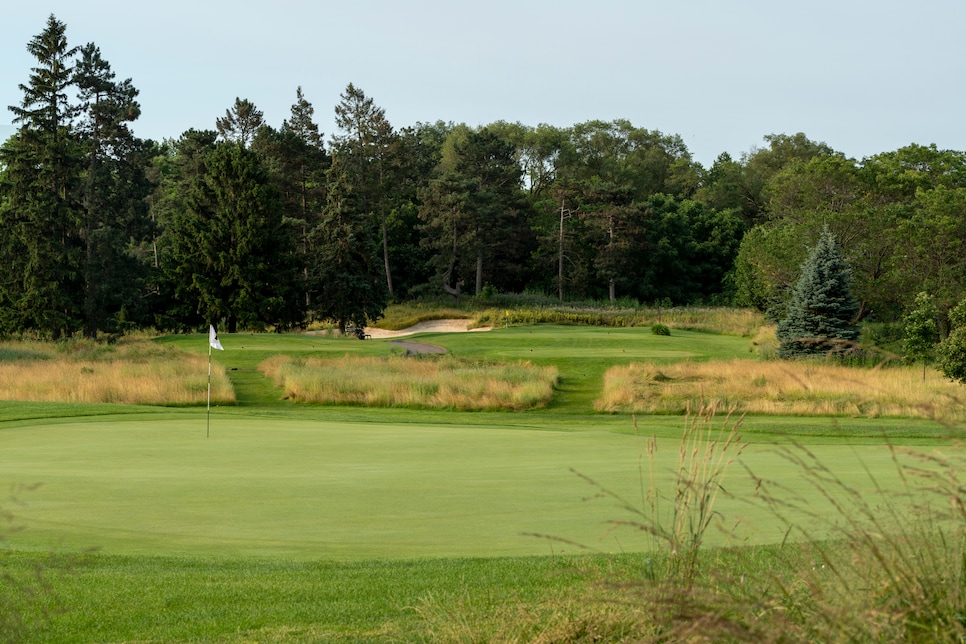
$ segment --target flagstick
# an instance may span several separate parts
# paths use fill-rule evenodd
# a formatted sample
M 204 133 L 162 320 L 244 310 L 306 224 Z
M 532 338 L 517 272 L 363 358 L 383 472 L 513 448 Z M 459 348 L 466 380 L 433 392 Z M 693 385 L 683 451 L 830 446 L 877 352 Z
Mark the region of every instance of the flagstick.
M 211 387 L 211 361 L 212 347 L 209 341 L 208 364 L 207 404 L 206 425 L 206 438 L 210 438 L 210 409 Z

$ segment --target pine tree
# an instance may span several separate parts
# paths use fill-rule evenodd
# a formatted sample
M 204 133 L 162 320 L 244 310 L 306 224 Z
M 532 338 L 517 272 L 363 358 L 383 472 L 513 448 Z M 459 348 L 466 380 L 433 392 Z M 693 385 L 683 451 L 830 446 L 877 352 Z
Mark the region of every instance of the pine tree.
M 350 323 L 360 328 L 381 317 L 388 302 L 388 291 L 378 264 L 378 242 L 367 216 L 363 213 L 339 162 L 340 157 L 336 157 L 329 171 L 329 187 L 327 204 L 322 214 L 322 219 L 310 235 L 311 247 L 309 273 L 314 312 L 317 317 L 335 321 L 343 334 Z
M 24 94 L 21 105 L 10 108 L 20 128 L 0 151 L 0 165 L 5 168 L 0 186 L 0 265 L 4 266 L 0 280 L 0 333 L 32 329 L 55 338 L 80 329 L 83 292 L 82 266 L 83 246 L 78 234 L 82 219 L 82 209 L 78 201 L 78 191 L 83 169 L 81 152 L 71 123 L 77 108 L 69 103 L 67 93 L 73 79 L 75 49 L 68 46 L 65 25 L 51 14 L 44 31 L 29 42 L 27 49 L 39 63 L 31 71 L 29 83 L 19 85 Z
M 139 283 L 146 273 L 144 265 L 130 251 L 129 244 L 147 239 L 152 232 L 147 215 L 147 197 L 152 187 L 146 176 L 146 155 L 150 147 L 133 135 L 128 124 L 139 117 L 138 90 L 133 87 L 130 79 L 119 82 L 98 48 L 92 43 L 81 48 L 74 76 L 80 102 L 80 119 L 78 125 L 78 139 L 84 152 L 86 169 L 81 187 L 81 202 L 84 209 L 84 218 L 80 233 L 85 249 L 83 264 L 84 288 L 83 316 L 85 337 L 96 337 L 98 330 L 113 332 L 123 330 L 120 325 L 132 317 L 131 308 L 141 301 Z
M 224 117 L 216 119 L 216 128 L 223 141 L 234 143 L 247 148 L 264 124 L 263 112 L 257 109 L 255 105 L 249 100 L 236 97 L 233 107 L 227 110 Z
M 788 305 L 786 316 L 778 325 L 776 334 L 780 342 L 779 355 L 784 358 L 826 354 L 841 354 L 852 348 L 859 335 L 859 327 L 854 321 L 860 307 L 851 292 L 851 271 L 832 235 L 827 228 L 821 234 L 817 244 L 810 252 L 804 264 Z
M 387 219 L 391 208 L 391 195 L 397 172 L 394 157 L 398 153 L 399 137 L 385 115 L 385 111 L 361 90 L 350 83 L 340 97 L 340 101 L 335 108 L 335 121 L 338 131 L 332 137 L 333 156 L 339 156 L 342 177 L 350 185 L 356 205 L 362 213 L 375 219 L 381 235 L 384 275 L 390 299 L 395 296 L 389 257 L 389 247 Z
M 269 325 L 286 327 L 303 321 L 292 230 L 283 220 L 278 194 L 270 183 L 267 171 L 253 152 L 236 143 L 219 143 L 204 155 L 204 171 L 191 180 L 183 211 L 173 212 L 166 231 L 166 270 L 177 299 L 190 304 L 200 317 L 183 320 L 189 325 L 225 320 L 228 332 L 233 333 L 241 326 L 258 329 Z

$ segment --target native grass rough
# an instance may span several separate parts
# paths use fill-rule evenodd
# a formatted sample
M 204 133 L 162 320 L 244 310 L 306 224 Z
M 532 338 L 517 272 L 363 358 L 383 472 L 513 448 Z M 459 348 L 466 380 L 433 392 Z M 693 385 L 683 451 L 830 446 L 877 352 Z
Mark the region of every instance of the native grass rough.
M 303 359 L 280 355 L 270 358 L 260 365 L 260 371 L 284 391 L 285 398 L 302 403 L 337 404 L 469 411 L 500 410 L 520 411 L 546 406 L 550 401 L 559 378 L 557 367 L 534 365 L 526 362 L 499 364 L 462 360 L 450 356 L 413 358 L 400 356 L 380 357 L 346 356 L 334 359 L 312 358 Z
M 854 368 L 839 364 L 810 361 L 772 361 L 731 360 L 669 364 L 639 362 L 613 367 L 605 372 L 602 395 L 595 401 L 595 409 L 604 412 L 647 414 L 677 414 L 705 403 L 750 414 L 822 416 L 923 418 L 956 421 L 966 419 L 961 386 L 932 371 L 925 380 L 919 367 Z
M 0 343 L 0 400 L 36 402 L 108 403 L 158 405 L 193 405 L 206 403 L 208 392 L 208 369 L 207 356 L 190 353 L 148 341 L 138 340 L 109 345 L 88 341 L 77 340 L 58 344 L 35 342 Z M 235 404 L 235 393 L 223 367 L 211 364 L 211 402 L 218 404 Z

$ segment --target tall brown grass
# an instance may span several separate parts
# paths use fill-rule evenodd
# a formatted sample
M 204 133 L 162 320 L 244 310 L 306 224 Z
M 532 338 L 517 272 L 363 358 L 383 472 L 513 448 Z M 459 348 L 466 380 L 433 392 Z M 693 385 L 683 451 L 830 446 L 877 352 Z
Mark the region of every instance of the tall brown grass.
M 525 410 L 544 406 L 549 402 L 558 379 L 556 367 L 540 367 L 528 363 L 496 364 L 464 361 L 450 356 L 417 358 L 396 356 L 385 358 L 347 356 L 335 359 L 296 359 L 286 356 L 275 356 L 260 364 L 260 370 L 284 390 L 285 397 L 298 402 L 463 410 Z
M 188 405 L 205 403 L 207 399 L 208 375 L 207 356 L 189 353 L 147 341 L 133 341 L 110 346 L 82 340 L 56 345 L 38 342 L 0 343 L 0 400 L 41 402 L 113 403 L 159 405 Z M 235 403 L 235 394 L 223 367 L 213 363 L 211 377 L 211 401 L 220 404 Z
M 866 417 L 916 417 L 960 420 L 964 417 L 961 399 L 961 386 L 950 382 L 935 373 L 924 381 L 919 367 L 891 367 L 865 369 L 827 363 L 774 361 L 733 360 L 662 365 L 646 362 L 614 367 L 605 372 L 603 392 L 594 405 L 598 411 L 637 413 L 681 413 L 688 407 L 706 401 L 752 414 L 795 415 L 820 415 Z

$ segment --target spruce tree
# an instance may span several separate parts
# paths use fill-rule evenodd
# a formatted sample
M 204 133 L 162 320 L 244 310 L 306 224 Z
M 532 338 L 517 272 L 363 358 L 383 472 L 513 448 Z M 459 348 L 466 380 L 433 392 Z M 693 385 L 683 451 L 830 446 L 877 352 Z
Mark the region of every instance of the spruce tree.
M 817 244 L 809 253 L 788 304 L 786 316 L 778 325 L 776 334 L 780 342 L 779 355 L 784 358 L 826 354 L 831 355 L 841 354 L 852 348 L 859 335 L 859 327 L 854 321 L 860 306 L 851 293 L 851 271 L 830 231 L 826 227 L 821 234 Z
M 4 168 L 0 190 L 0 264 L 4 267 L 0 279 L 0 333 L 34 330 L 54 338 L 71 334 L 81 327 L 83 290 L 82 269 L 83 246 L 79 234 L 83 214 L 77 195 L 83 170 L 81 149 L 77 142 L 72 123 L 76 110 L 69 102 L 67 92 L 73 81 L 75 48 L 68 47 L 65 24 L 51 15 L 43 32 L 28 42 L 27 50 L 37 61 L 28 83 L 19 85 L 24 95 L 20 106 L 9 107 L 20 129 L 0 150 L 0 167 Z

